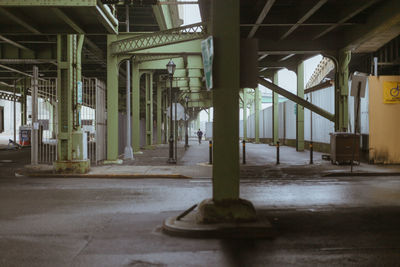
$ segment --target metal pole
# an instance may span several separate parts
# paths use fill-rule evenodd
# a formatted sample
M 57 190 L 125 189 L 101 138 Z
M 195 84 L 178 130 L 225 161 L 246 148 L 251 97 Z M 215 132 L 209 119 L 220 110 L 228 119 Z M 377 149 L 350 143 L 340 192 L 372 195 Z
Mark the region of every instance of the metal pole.
M 280 158 L 279 160 L 280 154 L 280 150 L 279 152 L 280 147 L 280 143 L 281 142 L 277 141 L 276 150 L 276 163 L 277 165 L 280 164 Z
M 32 119 L 31 140 L 31 164 L 34 165 L 38 164 L 38 131 L 37 114 L 38 102 L 37 98 L 38 88 L 38 67 L 34 65 L 33 70 L 33 79 L 31 80 L 32 84 Z
M 212 140 L 210 140 L 209 143 L 209 164 L 212 164 L 213 159 L 212 158 Z
M 13 129 L 14 127 L 13 132 L 13 140 L 16 144 L 17 140 L 16 142 L 16 81 L 14 81 L 14 88 L 13 92 L 14 96 L 13 107 Z
M 375 57 L 373 58 L 374 62 L 374 76 L 378 76 L 378 57 Z
M 246 164 L 246 142 L 244 139 L 242 142 L 242 154 L 243 164 Z
M 311 140 L 309 145 L 310 149 L 310 163 L 308 164 L 313 164 L 313 143 Z
M 169 130 L 170 134 L 169 139 L 169 156 L 168 163 L 175 164 L 176 162 L 174 158 L 174 140 L 173 131 L 173 127 L 172 114 L 173 116 L 172 107 L 172 80 L 173 76 L 171 74 L 170 76 L 170 88 L 169 93 L 170 111 L 170 121 Z
M 175 162 L 177 162 L 177 149 L 178 135 L 178 131 L 177 114 L 177 93 L 176 91 L 174 95 L 175 107 L 175 112 L 174 117 L 175 115 L 174 126 L 174 130 L 175 144 L 174 142 L 175 148 Z
M 130 79 L 131 81 L 130 74 L 130 61 L 129 58 L 126 62 L 126 122 L 127 126 L 126 131 L 126 145 L 124 153 L 124 159 L 128 160 L 132 160 L 134 158 L 133 155 L 133 150 L 131 144 L 131 105 L 130 86 L 131 88 Z M 126 31 L 129 32 L 129 5 L 126 5 Z
M 187 115 L 188 111 L 188 101 L 186 98 L 186 102 L 185 117 L 185 150 L 189 147 L 188 140 L 188 113 Z

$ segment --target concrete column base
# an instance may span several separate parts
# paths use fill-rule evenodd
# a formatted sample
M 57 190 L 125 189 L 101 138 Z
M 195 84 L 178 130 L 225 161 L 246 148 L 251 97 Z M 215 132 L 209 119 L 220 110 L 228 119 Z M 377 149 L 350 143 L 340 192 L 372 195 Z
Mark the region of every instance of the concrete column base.
M 70 161 L 58 161 L 54 162 L 54 168 L 57 173 L 82 174 L 89 172 L 90 168 L 90 160 L 72 160 Z
M 207 199 L 183 212 L 179 216 L 167 218 L 164 222 L 162 231 L 168 234 L 176 236 L 199 238 L 242 238 L 240 239 L 270 238 L 274 237 L 276 233 L 271 224 L 267 219 L 263 219 L 257 218 L 255 210 L 251 202 L 243 199 L 215 202 L 211 199 Z
M 251 222 L 257 220 L 256 214 L 256 210 L 251 202 L 243 199 L 231 200 L 227 200 L 215 202 L 213 199 L 205 199 L 199 204 L 197 216 L 196 221 L 199 223 L 209 224 L 216 223 L 224 223 L 228 222 L 232 223 L 239 222 Z
M 112 165 L 116 164 L 119 165 L 123 164 L 123 160 L 119 159 L 115 159 L 117 160 L 104 160 L 103 163 L 105 165 Z

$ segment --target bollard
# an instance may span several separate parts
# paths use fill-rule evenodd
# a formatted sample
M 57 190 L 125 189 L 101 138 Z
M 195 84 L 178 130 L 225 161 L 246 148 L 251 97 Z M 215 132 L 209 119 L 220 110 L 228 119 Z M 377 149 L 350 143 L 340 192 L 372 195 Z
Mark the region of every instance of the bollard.
M 246 164 L 246 142 L 244 139 L 242 142 L 242 154 L 243 164 Z
M 210 139 L 209 144 L 209 164 L 212 164 L 212 142 Z
M 277 148 L 276 153 L 276 164 L 280 164 L 279 157 L 280 155 L 279 154 L 280 144 L 279 146 L 280 142 L 278 141 L 277 140 L 276 150 Z
M 309 145 L 310 149 L 310 164 L 313 164 L 313 142 L 311 141 Z

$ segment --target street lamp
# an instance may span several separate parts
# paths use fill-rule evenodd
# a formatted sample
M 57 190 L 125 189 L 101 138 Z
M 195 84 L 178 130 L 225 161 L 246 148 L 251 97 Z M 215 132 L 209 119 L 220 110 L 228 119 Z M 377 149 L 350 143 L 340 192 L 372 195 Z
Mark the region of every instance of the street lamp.
M 188 141 L 188 104 L 189 98 L 186 94 L 185 99 L 185 105 L 186 103 L 185 112 L 185 148 L 186 150 L 189 146 Z
M 175 164 L 176 164 L 176 160 L 174 158 L 174 140 L 173 131 L 172 104 L 172 81 L 176 66 L 172 60 L 173 59 L 171 59 L 166 66 L 169 75 L 170 83 L 169 99 L 170 105 L 170 125 L 169 130 L 170 134 L 169 139 L 169 154 L 168 163 Z

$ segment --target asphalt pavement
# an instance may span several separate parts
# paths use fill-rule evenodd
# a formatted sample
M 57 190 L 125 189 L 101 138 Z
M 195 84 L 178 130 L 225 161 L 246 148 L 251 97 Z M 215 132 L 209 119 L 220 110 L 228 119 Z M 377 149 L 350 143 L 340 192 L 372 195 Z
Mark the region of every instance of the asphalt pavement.
M 279 234 L 273 239 L 238 240 L 234 239 L 196 239 L 172 237 L 161 233 L 161 226 L 164 219 L 170 216 L 175 216 L 193 204 L 211 196 L 211 181 L 207 179 L 177 180 L 153 179 L 41 179 L 24 178 L 0 179 L 0 266 L 313 266 L 398 266 L 400 245 L 400 181 L 396 178 L 369 178 L 350 180 L 345 179 L 310 181 L 284 181 L 280 179 L 263 183 L 258 180 L 246 180 L 241 182 L 241 196 L 253 202 L 260 217 L 270 221 Z
M 310 166 L 306 161 L 307 153 L 302 151 L 304 157 L 297 157 L 295 149 L 283 147 L 280 165 L 274 163 L 274 147 L 261 144 L 247 144 L 248 161 L 246 165 L 241 165 L 241 180 L 240 195 L 254 204 L 259 218 L 269 220 L 278 234 L 272 239 L 198 239 L 171 237 L 161 232 L 163 221 L 212 196 L 212 181 L 209 176 L 179 179 L 53 178 L 15 176 L 15 171 L 29 163 L 30 149 L 12 151 L 0 150 L 0 266 L 314 266 L 400 266 L 400 175 L 396 175 L 399 166 L 372 166 L 365 163 L 355 167 L 358 172 L 368 174 L 377 172 L 390 175 L 371 175 L 346 176 L 350 166 L 336 166 L 320 159 Z M 175 170 L 181 169 L 195 173 L 197 168 L 210 171 L 212 167 L 208 165 L 208 142 L 198 145 L 193 141 L 186 153 L 182 152 Z M 132 162 L 121 165 L 102 166 L 111 172 L 119 169 L 121 173 L 134 170 L 166 173 L 172 170 L 166 165 L 136 165 Z M 141 155 L 141 162 L 148 164 L 155 160 L 151 155 L 164 156 L 165 149 L 156 147 Z M 329 172 L 339 174 L 334 177 L 324 176 Z

